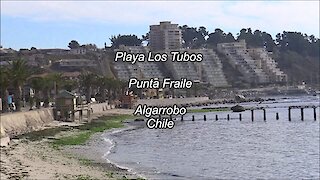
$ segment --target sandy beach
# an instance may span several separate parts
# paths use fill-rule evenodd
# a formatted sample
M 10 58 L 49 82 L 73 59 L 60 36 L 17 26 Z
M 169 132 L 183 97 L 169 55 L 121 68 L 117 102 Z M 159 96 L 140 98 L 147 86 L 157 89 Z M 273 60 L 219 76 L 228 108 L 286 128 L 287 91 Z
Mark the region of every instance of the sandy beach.
M 105 143 L 101 136 L 102 133 L 94 133 L 85 144 L 73 146 L 64 146 L 58 149 L 52 146 L 52 140 L 64 137 L 78 134 L 79 130 L 71 128 L 71 130 L 66 131 L 62 131 L 52 136 L 45 137 L 40 140 L 30 140 L 23 137 L 12 140 L 9 147 L 1 147 L 1 175 L 0 173 L 1 179 L 19 179 L 23 178 L 30 179 L 135 179 L 140 177 L 125 169 L 122 169 L 108 162 L 102 157 L 107 153 L 103 151 Z M 100 114 L 96 114 L 91 118 L 95 119 L 101 116 L 123 114 L 132 114 L 132 110 L 113 109 Z M 66 126 L 77 126 L 77 123 L 59 123 L 55 122 L 51 126 L 57 127 Z M 113 131 L 111 129 L 107 131 Z

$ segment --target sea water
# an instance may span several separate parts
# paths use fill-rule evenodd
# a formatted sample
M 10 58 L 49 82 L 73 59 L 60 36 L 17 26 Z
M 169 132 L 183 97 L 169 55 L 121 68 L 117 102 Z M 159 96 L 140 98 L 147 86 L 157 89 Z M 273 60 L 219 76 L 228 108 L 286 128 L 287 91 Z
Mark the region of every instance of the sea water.
M 319 108 L 317 108 L 317 121 L 313 121 L 313 108 L 304 110 L 304 121 L 301 122 L 300 109 L 291 110 L 292 122 L 288 122 L 288 106 L 309 105 L 319 105 L 319 97 L 314 96 L 302 97 L 278 98 L 276 100 L 260 103 L 246 103 L 240 104 L 247 107 L 267 107 L 267 121 L 263 121 L 263 110 L 254 111 L 254 122 L 251 121 L 251 111 L 242 112 L 242 121 L 239 120 L 239 113 L 223 112 L 193 113 L 185 115 L 184 121 L 176 124 L 174 128 L 165 130 L 142 128 L 114 133 L 107 135 L 115 144 L 107 158 L 112 162 L 122 167 L 126 167 L 150 179 L 214 179 L 218 178 L 229 179 L 249 179 L 253 178 L 274 179 L 318 179 L 320 171 L 319 142 Z M 276 120 L 276 113 L 279 113 L 280 120 Z M 207 121 L 203 121 L 203 115 L 207 115 Z M 193 114 L 196 121 L 190 121 Z M 230 122 L 226 119 L 228 113 L 230 117 Z M 219 120 L 214 120 L 217 113 Z M 213 105 L 217 106 L 227 106 L 225 105 Z

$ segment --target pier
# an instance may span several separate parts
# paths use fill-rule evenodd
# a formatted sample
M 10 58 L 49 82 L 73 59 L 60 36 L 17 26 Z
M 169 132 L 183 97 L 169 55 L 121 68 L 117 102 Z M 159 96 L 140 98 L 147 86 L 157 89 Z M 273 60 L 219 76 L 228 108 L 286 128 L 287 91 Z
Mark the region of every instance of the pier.
M 222 117 L 217 114 L 213 115 L 214 118 L 211 119 L 206 116 L 208 115 L 204 115 L 196 117 L 193 113 L 192 117 L 190 120 L 192 121 L 201 120 L 205 121 L 209 120 L 213 120 L 217 121 L 222 120 L 228 120 L 226 121 L 233 120 L 237 120 L 242 121 L 243 119 L 242 113 L 235 113 L 231 112 L 227 114 L 226 113 L 225 117 Z M 317 118 L 318 118 L 319 118 L 319 112 L 317 117 L 317 108 L 319 108 L 320 106 L 287 106 L 288 110 L 288 117 L 287 117 L 289 122 L 292 121 L 292 111 L 295 110 L 300 110 L 300 120 L 303 121 L 305 120 L 305 110 L 308 109 L 313 109 L 313 121 L 317 121 Z M 260 108 L 255 108 L 249 109 L 250 111 L 250 118 L 253 123 L 256 119 L 256 118 L 255 114 L 262 113 L 262 119 L 265 123 L 266 121 L 276 119 L 274 120 L 279 120 L 280 118 L 279 112 L 275 112 L 273 116 L 270 115 L 270 112 L 268 117 L 267 115 L 267 110 L 270 107 L 264 108 L 258 107 Z M 183 116 L 181 116 L 181 121 L 189 121 Z M 231 117 L 231 114 L 238 114 L 237 116 Z M 276 107 L 272 107 L 269 109 L 273 109 Z

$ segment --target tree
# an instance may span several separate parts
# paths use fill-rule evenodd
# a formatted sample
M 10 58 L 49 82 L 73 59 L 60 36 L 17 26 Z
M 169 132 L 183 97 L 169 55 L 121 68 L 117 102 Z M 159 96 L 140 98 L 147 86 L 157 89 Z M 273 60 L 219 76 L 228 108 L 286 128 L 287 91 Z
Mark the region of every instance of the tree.
M 47 107 L 49 107 L 50 97 L 50 91 L 53 89 L 54 85 L 53 80 L 52 82 L 52 77 L 49 76 L 51 75 L 46 75 L 48 76 L 43 77 L 43 91 L 42 89 L 44 100 L 44 105 L 45 109 Z
M 120 45 L 131 46 L 140 46 L 142 42 L 141 38 L 140 40 L 136 35 L 120 35 L 120 34 L 117 36 L 111 36 L 110 40 L 111 42 L 112 48 L 119 48 Z
M 150 34 L 148 33 L 145 34 L 147 35 L 142 35 L 142 41 L 146 41 L 149 42 L 149 40 Z
M 96 82 L 96 87 L 98 87 L 99 95 L 100 95 L 99 100 L 101 102 L 105 102 L 106 98 L 107 100 L 106 95 L 107 86 L 109 83 L 109 78 L 105 77 L 97 77 Z
M 9 93 L 8 92 L 8 88 L 10 84 L 9 76 L 9 72 L 8 68 L 2 67 L 0 67 L 0 88 L 2 100 L 2 110 L 3 112 L 7 112 L 8 110 L 8 97 Z
M 84 91 L 86 97 L 86 101 L 89 102 L 91 101 L 92 91 L 96 81 L 97 75 L 94 74 L 89 72 L 84 72 L 80 75 L 79 79 L 79 83 L 82 90 L 83 91 Z
M 10 75 L 13 87 L 14 87 L 14 101 L 16 106 L 16 110 L 19 111 L 21 111 L 21 104 L 22 88 L 28 77 L 29 77 L 30 73 L 26 64 L 26 61 L 22 60 L 23 59 L 19 59 L 14 61 L 13 60 L 10 71 Z
M 200 27 L 198 31 L 197 28 L 193 27 L 189 27 L 186 25 L 183 26 L 180 27 L 180 28 L 182 31 L 182 36 L 184 43 L 184 47 L 189 48 L 198 48 L 204 45 L 205 43 L 205 36 L 207 35 L 207 31 L 206 31 L 205 27 Z
M 225 42 L 225 38 L 226 34 L 220 29 L 218 28 L 214 30 L 216 31 L 214 32 L 209 34 L 209 38 L 207 39 L 207 43 L 211 45 L 215 46 L 219 43 L 223 43 Z
M 224 42 L 228 43 L 235 42 L 235 39 L 233 35 L 231 35 L 233 34 L 229 32 L 226 36 Z
M 31 88 L 33 88 L 35 92 L 34 98 L 35 98 L 36 106 L 39 110 L 40 107 L 41 97 L 40 98 L 41 93 L 44 89 L 44 85 L 45 83 L 43 78 L 41 77 L 34 77 L 29 80 L 29 85 L 30 83 Z
M 74 80 L 64 80 L 63 86 L 63 90 L 64 89 L 70 92 L 74 90 L 78 87 L 78 82 Z
M 53 83 L 54 93 L 55 97 L 57 95 L 60 89 L 63 85 L 64 84 L 64 80 L 62 76 L 62 73 L 53 73 L 48 75 L 48 79 Z
M 266 50 L 270 52 L 274 50 L 274 48 L 276 45 L 271 35 L 265 32 L 262 32 L 262 37 L 264 46 L 266 49 Z
M 80 47 L 80 44 L 75 40 L 71 40 L 71 41 L 68 46 L 70 49 L 75 49 Z
M 202 26 L 201 25 L 198 29 L 198 32 L 204 37 L 208 36 L 209 34 L 209 33 L 206 29 L 206 27 Z

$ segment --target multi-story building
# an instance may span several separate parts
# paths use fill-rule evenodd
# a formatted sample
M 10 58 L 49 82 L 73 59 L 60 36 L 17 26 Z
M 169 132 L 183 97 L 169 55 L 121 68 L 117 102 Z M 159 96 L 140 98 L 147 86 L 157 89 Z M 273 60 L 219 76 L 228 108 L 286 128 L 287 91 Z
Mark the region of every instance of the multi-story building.
M 172 25 L 170 21 L 163 21 L 165 22 L 160 22 L 160 25 L 150 25 L 149 40 L 151 50 L 165 50 L 176 49 L 180 49 L 182 44 L 182 34 L 181 30 L 178 26 L 178 24 L 173 24 Z
M 265 83 L 286 82 L 288 77 L 277 67 L 277 63 L 269 56 L 267 51 L 262 48 L 247 49 L 246 46 L 245 40 L 240 40 L 239 42 L 229 43 L 221 43 L 217 45 L 218 51 L 224 53 L 227 57 L 229 61 L 232 66 L 240 71 L 245 78 L 246 82 L 253 83 L 261 84 Z
M 207 49 L 203 49 L 199 50 L 194 50 L 203 54 L 203 59 L 200 64 L 201 64 L 201 80 L 210 84 L 211 86 L 216 87 L 227 87 L 229 86 L 226 79 L 225 74 L 223 73 L 221 60 L 220 59 L 213 50 Z
M 229 61 L 232 66 L 240 71 L 244 77 L 246 82 L 260 84 L 266 83 L 269 83 L 269 79 L 268 75 L 264 72 L 259 63 L 260 62 L 256 60 L 251 57 L 246 47 L 246 44 L 244 40 L 240 40 L 239 42 L 227 43 L 221 43 L 217 45 L 217 47 L 218 51 L 226 55 Z
M 166 67 L 171 73 L 174 79 L 178 79 L 185 78 L 189 80 L 192 80 L 196 82 L 200 82 L 207 83 L 214 87 L 227 87 L 229 86 L 227 82 L 224 74 L 222 69 L 222 65 L 221 61 L 214 51 L 209 49 L 181 49 L 180 52 L 182 53 L 186 51 L 189 54 L 196 53 L 194 54 L 202 53 L 203 57 L 201 62 L 172 62 L 171 60 L 172 56 L 169 56 L 169 60 L 165 63 Z
M 248 51 L 251 56 L 254 60 L 258 61 L 260 66 L 263 70 L 269 77 L 270 82 L 272 83 L 287 82 L 287 75 L 277 67 L 277 63 L 269 54 L 264 48 L 254 48 L 252 49 L 248 49 Z
M 140 79 L 144 79 L 157 78 L 162 79 L 163 75 L 159 67 L 159 63 L 153 62 L 146 62 L 148 61 L 142 62 L 137 62 L 134 64 L 130 64 L 132 63 L 118 61 L 118 62 L 114 63 L 114 68 L 116 72 L 117 77 L 120 79 L 124 80 L 128 80 L 133 77 Z M 121 46 L 115 51 L 125 51 L 129 53 L 144 53 L 147 58 L 147 54 L 149 51 L 148 47 L 138 46 Z

